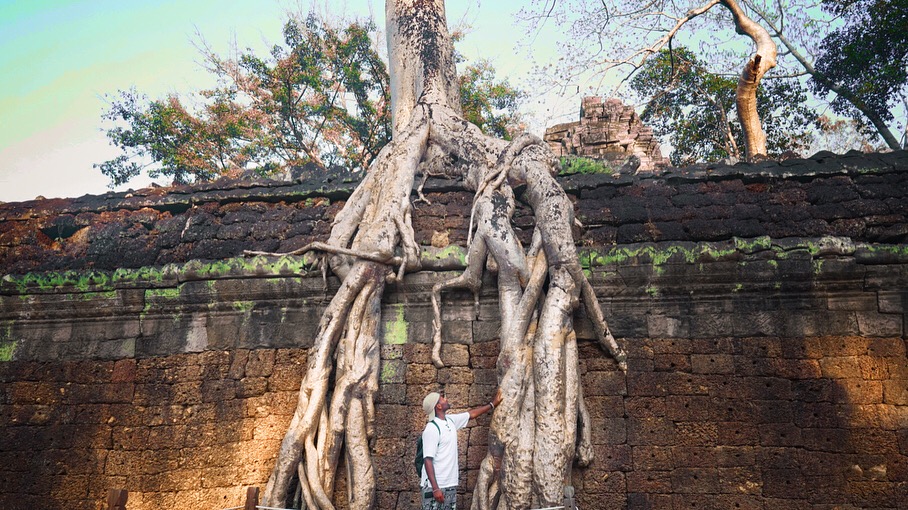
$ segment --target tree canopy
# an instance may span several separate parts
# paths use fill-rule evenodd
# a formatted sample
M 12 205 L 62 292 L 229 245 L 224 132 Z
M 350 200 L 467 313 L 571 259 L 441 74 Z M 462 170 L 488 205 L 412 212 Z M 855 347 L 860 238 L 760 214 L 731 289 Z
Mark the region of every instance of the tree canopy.
M 837 84 L 857 94 L 866 106 L 885 121 L 891 121 L 893 117 L 892 108 L 897 101 L 903 97 L 908 80 L 908 0 L 824 0 L 823 8 L 844 20 L 844 26 L 831 32 L 822 40 L 819 57 L 816 62 L 816 69 L 826 76 L 826 80 L 813 79 L 811 83 L 815 92 L 823 95 L 833 91 L 830 84 Z M 831 104 L 836 112 L 855 118 L 861 118 L 861 112 L 845 96 L 836 95 Z
M 289 167 L 313 164 L 322 167 L 341 166 L 351 170 L 365 170 L 391 138 L 390 90 L 388 68 L 373 44 L 374 27 L 370 22 L 354 21 L 339 29 L 311 14 L 304 19 L 288 19 L 283 28 L 283 44 L 274 45 L 267 56 L 259 56 L 248 50 L 235 58 L 223 58 L 204 46 L 201 50 L 208 69 L 217 78 L 217 87 L 199 92 L 195 97 L 172 95 L 163 99 L 150 100 L 136 90 L 120 91 L 102 118 L 114 125 L 107 130 L 107 139 L 123 153 L 95 166 L 117 186 L 145 172 L 153 178 L 168 177 L 178 183 L 208 180 L 249 170 L 268 175 Z M 519 123 L 517 109 L 522 93 L 505 81 L 497 82 L 494 68 L 486 60 L 467 66 L 460 80 L 466 118 L 491 134 L 503 136 Z
M 669 157 L 675 166 L 687 165 L 702 161 L 714 161 L 726 158 L 743 159 L 743 134 L 734 108 L 737 77 L 710 73 L 690 48 L 682 47 L 672 50 L 663 50 L 654 58 L 647 61 L 631 81 L 631 89 L 648 100 L 640 118 L 653 128 L 656 134 L 669 140 L 673 150 Z M 811 140 L 810 127 L 814 113 L 804 105 L 806 91 L 797 81 L 789 80 L 767 79 L 757 93 L 757 109 L 766 126 L 768 156 L 777 157 L 787 151 L 798 152 L 807 148 Z
M 864 136 L 881 137 L 891 149 L 899 146 L 892 129 L 905 129 L 908 104 L 904 102 L 906 62 L 905 50 L 906 0 L 826 0 L 822 10 L 815 3 L 798 1 L 736 0 L 744 12 L 767 30 L 780 49 L 772 79 L 760 86 L 778 87 L 777 82 L 790 81 L 789 88 L 807 90 L 800 104 L 814 110 L 803 127 L 810 129 L 821 116 L 836 113 L 860 120 Z M 551 66 L 541 68 L 540 76 L 562 85 L 592 83 L 607 89 L 594 92 L 622 96 L 649 59 L 657 58 L 662 50 L 685 46 L 702 62 L 704 70 L 719 77 L 732 74 L 745 56 L 727 9 L 710 9 L 720 0 L 692 0 L 674 3 L 621 0 L 602 2 L 595 0 L 539 0 L 522 13 L 533 34 L 547 23 L 556 25 L 563 33 L 563 58 Z M 814 132 L 819 142 L 828 145 L 813 147 L 842 151 L 852 148 L 830 145 L 843 137 L 826 137 L 826 130 Z M 798 108 L 789 122 L 797 122 L 805 110 Z M 858 140 L 856 146 L 876 146 L 871 140 Z M 764 130 L 772 130 L 771 122 L 763 121 Z M 850 130 L 854 123 L 845 123 L 843 129 Z

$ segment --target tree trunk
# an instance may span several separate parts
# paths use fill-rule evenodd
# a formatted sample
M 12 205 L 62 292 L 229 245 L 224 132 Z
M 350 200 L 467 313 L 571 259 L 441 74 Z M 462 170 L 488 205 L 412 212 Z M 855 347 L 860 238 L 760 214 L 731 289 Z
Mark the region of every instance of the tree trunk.
M 746 64 L 739 77 L 736 93 L 736 104 L 745 142 L 745 154 L 747 159 L 751 160 L 767 154 L 766 143 L 766 134 L 762 127 L 759 115 L 757 111 L 757 92 L 761 79 L 767 71 L 776 66 L 777 48 L 769 34 L 765 29 L 747 16 L 736 0 L 722 0 L 721 2 L 732 14 L 737 33 L 747 36 L 752 39 L 756 47 L 755 53 Z
M 772 18 L 763 11 L 759 9 L 750 2 L 749 6 L 773 31 L 775 35 L 792 56 L 798 61 L 807 73 L 830 90 L 848 101 L 868 119 L 886 143 L 891 150 L 900 150 L 902 146 L 881 117 L 859 97 L 851 91 L 838 85 L 817 69 L 813 65 L 785 35 Z
M 330 253 L 330 266 L 343 282 L 322 317 L 301 387 L 297 409 L 285 436 L 263 498 L 265 506 L 288 507 L 295 478 L 308 509 L 331 509 L 338 455 L 346 452 L 349 509 L 365 509 L 374 506 L 375 484 L 369 446 L 373 433 L 373 399 L 377 386 L 380 303 L 386 281 L 393 283 L 421 266 L 411 222 L 411 194 L 416 173 L 442 173 L 460 180 L 476 194 L 470 222 L 468 269 L 460 276 L 433 288 L 435 343 L 433 361 L 440 366 L 441 319 L 440 294 L 446 288 L 465 287 L 478 291 L 484 269 L 497 269 L 501 331 L 498 377 L 505 398 L 493 415 L 487 455 L 474 491 L 473 508 L 523 508 L 559 505 L 576 456 L 582 463 L 591 461 L 590 422 L 580 387 L 573 313 L 582 301 L 600 341 L 625 370 L 625 356 L 608 329 L 593 290 L 582 271 L 572 236 L 573 206 L 555 178 L 558 162 L 540 139 L 524 134 L 509 142 L 487 136 L 461 116 L 451 40 L 447 30 L 443 0 L 388 0 L 386 6 L 392 87 L 393 139 L 383 150 L 335 220 L 329 240 L 310 247 Z M 530 205 L 537 219 L 532 245 L 525 250 L 512 229 L 511 220 L 517 198 Z M 524 190 L 518 198 L 513 190 L 518 184 Z M 335 386 L 327 387 L 333 369 Z

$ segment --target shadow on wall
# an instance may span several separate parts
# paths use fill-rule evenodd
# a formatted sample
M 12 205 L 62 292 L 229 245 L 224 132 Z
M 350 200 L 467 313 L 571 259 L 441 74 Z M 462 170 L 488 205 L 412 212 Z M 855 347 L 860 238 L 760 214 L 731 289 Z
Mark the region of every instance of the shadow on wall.
M 581 508 L 770 508 L 774 509 L 837 508 L 903 508 L 908 499 L 908 363 L 904 338 L 819 337 L 807 338 L 762 337 L 733 339 L 626 339 L 631 354 L 627 378 L 590 343 L 583 343 L 581 353 L 584 385 L 593 419 L 596 460 L 593 465 L 574 474 Z
M 208 352 L 116 361 L 80 361 L 60 363 L 10 362 L 0 364 L 0 382 L 5 396 L 3 410 L 4 433 L 0 445 L 3 461 L 0 507 L 9 510 L 38 508 L 97 510 L 111 487 L 129 490 L 129 510 L 147 510 L 165 508 L 226 508 L 242 504 L 244 486 L 264 486 L 296 402 L 299 382 L 305 367 L 305 350 L 265 349 L 256 351 Z

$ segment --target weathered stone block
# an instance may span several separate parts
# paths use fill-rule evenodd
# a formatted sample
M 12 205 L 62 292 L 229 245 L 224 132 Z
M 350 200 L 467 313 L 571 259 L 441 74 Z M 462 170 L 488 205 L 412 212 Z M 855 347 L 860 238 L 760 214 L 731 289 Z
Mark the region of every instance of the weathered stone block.
M 729 374 L 734 372 L 733 356 L 726 354 L 694 354 L 690 356 L 691 364 L 691 370 L 693 373 L 706 374 Z
M 863 335 L 871 337 L 888 337 L 901 336 L 903 329 L 904 315 L 898 314 L 884 314 L 873 312 L 856 312 L 859 332 Z
M 473 329 L 471 321 L 442 321 L 442 336 L 444 343 L 465 344 L 469 345 L 473 343 Z
M 802 438 L 802 445 L 808 449 L 814 451 L 840 453 L 852 453 L 855 451 L 853 446 L 849 439 L 850 434 L 848 430 L 843 428 L 809 428 L 801 430 Z
M 759 430 L 756 425 L 744 422 L 710 422 L 716 429 L 715 445 L 732 446 L 745 446 L 758 444 L 759 440 Z
M 499 338 L 500 330 L 500 322 L 492 320 L 479 320 L 473 322 L 473 342 L 480 343 Z
M 464 367 L 470 365 L 469 350 L 468 345 L 448 344 L 442 344 L 441 357 L 446 366 L 453 367 L 457 366 Z
M 822 357 L 818 360 L 824 377 L 839 379 L 853 378 L 861 376 L 861 369 L 860 358 L 856 356 L 831 356 L 827 357 Z
M 464 367 L 452 367 L 448 368 L 443 368 L 438 370 L 437 379 L 439 383 L 444 385 L 453 384 L 472 384 L 475 379 L 474 373 L 471 369 Z M 489 383 L 484 378 L 481 383 Z
M 783 313 L 774 311 L 772 312 L 760 312 L 735 314 L 733 318 L 733 329 L 735 337 L 770 336 L 775 336 L 781 334 L 783 327 Z
M 691 336 L 695 338 L 708 338 L 729 336 L 734 335 L 734 316 L 731 314 L 704 314 L 691 317 L 690 330 Z
M 671 447 L 665 446 L 659 446 L 641 445 L 641 446 L 631 446 L 633 465 L 634 469 L 638 472 L 667 471 L 674 468 L 673 454 Z
M 623 395 L 627 393 L 627 382 L 626 377 L 622 372 L 618 371 L 604 372 L 602 371 L 588 372 L 584 377 L 584 394 L 590 396 L 597 396 L 602 395 L 606 396 Z
M 629 492 L 627 496 L 627 508 L 641 510 L 672 510 L 673 506 L 671 493 L 671 476 L 669 471 L 645 471 L 641 472 L 629 472 L 626 477 L 628 486 L 639 492 Z
M 670 395 L 666 400 L 666 405 L 665 416 L 677 422 L 684 421 L 708 420 L 710 415 L 710 399 L 706 396 L 676 395 Z
M 877 311 L 877 295 L 874 293 L 865 293 L 857 295 L 848 295 L 842 296 L 836 295 L 827 297 L 828 309 L 833 310 L 860 311 Z
M 649 337 L 654 337 L 669 338 L 678 337 L 685 338 L 689 337 L 689 326 L 685 319 L 659 315 L 647 315 L 647 325 Z
M 677 440 L 677 444 L 683 446 L 713 446 L 717 444 L 718 440 L 718 429 L 716 424 L 705 422 L 675 422 L 675 428 Z
M 890 291 L 878 291 L 878 312 L 886 314 L 904 314 L 908 308 L 908 299 L 903 293 Z
M 776 447 L 801 446 L 801 429 L 793 423 L 769 423 L 761 425 L 759 432 L 760 436 L 760 446 Z
M 879 357 L 889 357 L 904 358 L 906 354 L 905 340 L 901 338 L 895 337 L 893 338 L 874 338 L 869 341 L 867 352 L 870 356 Z
M 245 369 L 245 377 L 268 377 L 273 374 L 275 358 L 275 350 L 257 350 L 250 352 L 247 358 Z
M 613 445 L 624 444 L 627 439 L 627 421 L 622 418 L 605 418 L 597 420 L 591 424 L 592 439 L 593 445 Z
M 664 417 L 641 417 L 627 419 L 627 444 L 634 446 L 642 445 L 651 446 L 665 446 L 674 444 L 675 440 L 676 428 L 675 423 Z
M 432 364 L 421 364 L 411 363 L 407 365 L 406 376 L 406 383 L 409 385 L 413 384 L 418 385 L 431 383 L 435 381 L 437 376 L 437 370 Z
M 833 401 L 838 403 L 847 404 L 876 404 L 882 402 L 884 393 L 882 381 L 876 380 L 868 380 L 861 378 L 837 379 L 833 394 Z
M 685 494 L 694 493 L 709 493 L 714 492 L 719 480 L 716 468 L 679 468 L 672 471 L 672 486 L 673 492 Z
M 379 380 L 381 385 L 392 385 L 405 383 L 407 379 L 407 364 L 404 360 L 398 359 L 394 359 L 390 360 L 383 360 L 380 362 L 379 373 Z
M 908 405 L 908 379 L 892 379 L 887 381 L 883 381 L 883 403 L 887 404 L 904 405 Z

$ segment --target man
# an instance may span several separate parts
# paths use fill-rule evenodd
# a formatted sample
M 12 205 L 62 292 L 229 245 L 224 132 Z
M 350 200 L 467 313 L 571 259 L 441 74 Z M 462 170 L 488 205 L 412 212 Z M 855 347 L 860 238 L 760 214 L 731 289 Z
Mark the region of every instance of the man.
M 467 425 L 469 421 L 495 409 L 503 399 L 499 388 L 492 401 L 463 413 L 445 414 L 451 407 L 443 392 L 433 392 L 427 395 L 423 402 L 423 408 L 429 421 L 422 434 L 424 463 L 421 480 L 422 510 L 456 510 L 456 492 L 459 474 L 457 431 Z

